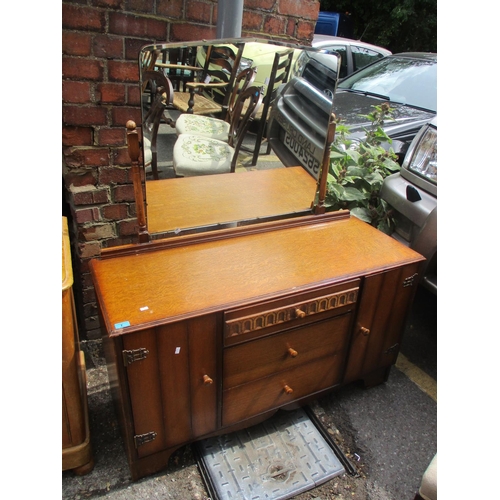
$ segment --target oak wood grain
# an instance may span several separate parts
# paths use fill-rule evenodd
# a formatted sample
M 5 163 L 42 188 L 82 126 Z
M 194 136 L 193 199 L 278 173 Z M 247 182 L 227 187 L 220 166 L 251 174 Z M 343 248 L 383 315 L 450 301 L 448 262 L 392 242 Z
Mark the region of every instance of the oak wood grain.
M 146 185 L 147 219 L 149 233 L 158 233 L 176 230 L 286 214 L 310 209 L 315 195 L 316 182 L 302 167 L 292 167 L 223 174 L 148 181 Z

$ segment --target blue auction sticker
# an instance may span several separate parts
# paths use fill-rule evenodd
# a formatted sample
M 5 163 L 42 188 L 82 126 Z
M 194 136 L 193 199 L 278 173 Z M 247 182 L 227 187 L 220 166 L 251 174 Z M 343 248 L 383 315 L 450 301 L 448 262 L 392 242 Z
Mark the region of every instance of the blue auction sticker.
M 125 322 L 117 323 L 113 326 L 117 329 L 118 329 L 130 326 L 130 322 L 128 321 L 123 321 Z

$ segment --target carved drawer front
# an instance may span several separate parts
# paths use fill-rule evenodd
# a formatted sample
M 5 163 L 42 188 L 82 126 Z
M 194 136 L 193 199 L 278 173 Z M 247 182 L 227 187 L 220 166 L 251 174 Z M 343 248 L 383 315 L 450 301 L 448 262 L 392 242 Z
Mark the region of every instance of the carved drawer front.
M 329 356 L 334 356 L 343 350 L 345 346 L 345 339 L 347 335 L 352 314 L 345 314 L 332 319 L 311 324 L 242 344 L 229 347 L 224 350 L 223 365 L 223 388 L 227 389 L 307 363 Z
M 271 334 L 283 329 L 298 326 L 352 310 L 358 298 L 360 280 L 353 280 L 346 283 L 325 287 L 320 290 L 299 293 L 282 299 L 271 300 L 265 303 L 228 311 L 224 315 L 224 345 L 228 346 L 247 341 L 262 336 Z

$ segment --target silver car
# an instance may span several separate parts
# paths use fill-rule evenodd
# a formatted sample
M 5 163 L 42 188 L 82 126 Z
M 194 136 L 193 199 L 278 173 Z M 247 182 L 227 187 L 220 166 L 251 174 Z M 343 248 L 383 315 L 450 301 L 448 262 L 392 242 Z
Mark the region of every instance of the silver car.
M 341 66 L 338 78 L 342 79 L 361 68 L 387 55 L 391 55 L 391 51 L 384 48 L 367 43 L 362 41 L 333 36 L 325 35 L 315 34 L 311 45 L 315 48 L 329 50 L 338 52 L 341 57 Z
M 437 115 L 432 121 L 423 126 L 412 142 L 404 160 L 401 171 L 386 178 L 382 187 L 381 196 L 394 210 L 394 215 L 396 222 L 396 228 L 392 236 L 426 257 L 426 262 L 420 277 L 420 283 L 432 292 L 437 295 Z

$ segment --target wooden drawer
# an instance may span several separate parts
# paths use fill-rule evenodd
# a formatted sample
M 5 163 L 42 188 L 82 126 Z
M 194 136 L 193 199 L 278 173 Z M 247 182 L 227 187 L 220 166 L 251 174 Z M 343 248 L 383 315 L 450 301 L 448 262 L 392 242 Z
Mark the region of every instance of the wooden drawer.
M 333 356 L 342 351 L 345 347 L 352 314 L 347 313 L 329 320 L 322 321 L 260 339 L 226 348 L 223 357 L 223 388 L 227 389 L 311 362 L 324 357 Z
M 225 312 L 224 317 L 224 345 L 228 346 L 243 342 L 274 333 L 281 330 L 303 325 L 352 310 L 358 297 L 360 279 L 326 287 L 313 291 L 298 293 L 288 297 Z
M 335 386 L 341 382 L 345 356 L 343 352 L 322 358 L 258 380 L 223 391 L 222 412 L 222 426 L 228 426 L 276 408 L 280 407 L 307 396 L 312 395 L 322 390 Z

